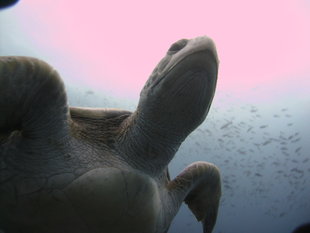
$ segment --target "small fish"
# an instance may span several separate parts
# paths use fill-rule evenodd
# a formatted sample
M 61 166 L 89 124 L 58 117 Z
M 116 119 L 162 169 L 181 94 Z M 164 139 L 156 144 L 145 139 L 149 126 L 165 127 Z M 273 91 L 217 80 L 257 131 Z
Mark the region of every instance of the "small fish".
M 260 145 L 259 143 L 258 143 L 253 143 L 259 150 L 260 148 L 259 149 Z
M 94 92 L 90 90 L 89 89 L 86 93 L 87 95 L 91 95 L 95 93 Z
M 231 121 L 223 125 L 222 126 L 220 129 L 223 129 L 227 127 L 231 124 L 233 123 Z
M 239 153 L 243 155 L 247 154 L 246 153 L 245 151 L 239 150 L 238 151 Z
M 291 141 L 292 142 L 294 143 L 299 141 L 301 138 L 300 137 L 296 139 Z
M 291 168 L 291 172 L 295 172 L 303 175 L 305 173 L 303 171 L 297 168 L 293 168 L 292 170 Z
M 247 170 L 243 172 L 248 176 L 251 175 L 251 171 Z
M 284 217 L 285 215 L 285 213 L 283 212 L 278 216 L 280 217 Z
M 269 140 L 265 141 L 262 145 L 264 146 L 269 144 L 273 141 L 272 140 Z
M 301 149 L 301 147 L 298 147 L 295 151 L 295 153 L 299 153 L 299 152 Z

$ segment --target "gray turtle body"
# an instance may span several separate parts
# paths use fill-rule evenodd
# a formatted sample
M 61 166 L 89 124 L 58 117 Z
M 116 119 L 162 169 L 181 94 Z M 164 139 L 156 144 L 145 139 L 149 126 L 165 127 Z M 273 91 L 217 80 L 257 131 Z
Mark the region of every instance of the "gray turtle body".
M 47 64 L 37 59 L 26 57 L 0 57 L 0 232 L 9 233 L 60 233 L 64 232 L 87 233 L 107 232 L 120 233 L 166 233 L 183 200 L 187 204 L 198 220 L 202 222 L 204 233 L 212 232 L 216 220 L 221 191 L 219 171 L 214 165 L 206 162 L 197 162 L 185 168 L 183 172 L 171 181 L 167 169 L 169 163 L 186 137 L 205 119 L 214 95 L 217 77 L 218 63 L 215 47 L 212 41 L 205 36 L 189 40 L 181 40 L 173 44 L 153 72 L 141 92 L 138 106 L 135 112 L 113 109 L 99 109 L 68 107 L 63 83 L 56 71 Z

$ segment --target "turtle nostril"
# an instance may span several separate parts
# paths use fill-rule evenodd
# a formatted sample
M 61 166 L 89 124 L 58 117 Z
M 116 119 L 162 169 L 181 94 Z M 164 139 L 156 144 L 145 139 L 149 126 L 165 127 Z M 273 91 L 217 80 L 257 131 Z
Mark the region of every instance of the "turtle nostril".
M 180 50 L 185 47 L 188 42 L 188 39 L 182 39 L 178 41 L 171 45 L 168 51 L 169 54 L 175 53 L 179 51 Z

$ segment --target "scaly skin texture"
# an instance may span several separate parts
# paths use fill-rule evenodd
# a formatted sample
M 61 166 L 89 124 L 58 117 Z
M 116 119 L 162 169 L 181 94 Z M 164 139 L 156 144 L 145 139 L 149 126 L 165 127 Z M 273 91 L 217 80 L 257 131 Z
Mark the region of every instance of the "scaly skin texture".
M 212 164 L 205 162 L 196 162 L 188 167 L 171 182 L 166 168 L 183 141 L 206 117 L 215 92 L 218 64 L 214 43 L 207 36 L 189 40 L 183 39 L 173 44 L 165 56 L 154 70 L 141 92 L 139 103 L 135 112 L 113 109 L 100 109 L 68 107 L 66 94 L 63 83 L 56 71 L 43 61 L 27 57 L 0 57 L 0 232 L 9 233 L 60 233 L 64 232 L 87 233 L 107 232 L 120 233 L 166 233 L 183 200 L 187 204 L 198 220 L 202 222 L 204 233 L 211 233 L 216 220 L 221 191 L 219 170 Z

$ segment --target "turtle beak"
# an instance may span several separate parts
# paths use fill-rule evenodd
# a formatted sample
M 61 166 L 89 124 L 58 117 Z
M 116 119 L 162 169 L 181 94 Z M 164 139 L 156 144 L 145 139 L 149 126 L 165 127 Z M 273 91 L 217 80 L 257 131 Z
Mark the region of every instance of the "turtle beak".
M 159 126 L 171 128 L 174 132 L 178 131 L 185 137 L 200 124 L 205 119 L 211 104 L 215 92 L 218 70 L 218 60 L 216 51 L 213 41 L 207 37 L 200 37 L 190 40 L 182 39 L 172 45 L 165 56 L 154 70 L 141 93 L 140 97 L 139 108 L 142 111 Z

